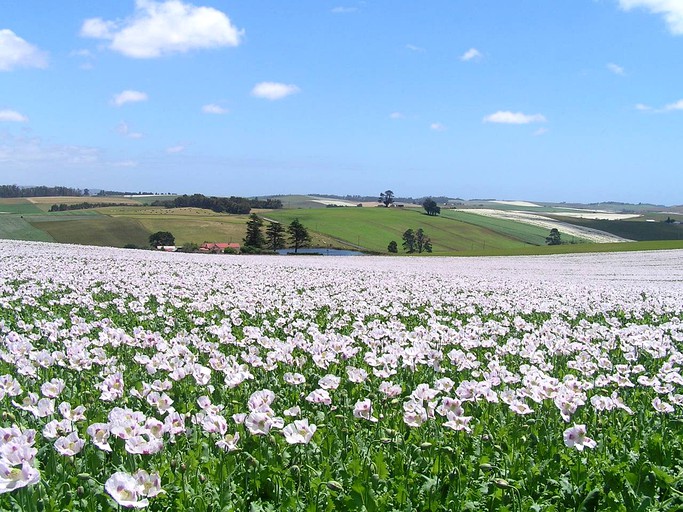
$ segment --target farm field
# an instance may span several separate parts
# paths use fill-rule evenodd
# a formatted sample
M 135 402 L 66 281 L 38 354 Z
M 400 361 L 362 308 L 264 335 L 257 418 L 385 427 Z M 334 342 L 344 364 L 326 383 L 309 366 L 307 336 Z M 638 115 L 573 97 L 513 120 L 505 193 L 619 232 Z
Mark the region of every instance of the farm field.
M 559 215 L 552 215 L 557 219 L 567 223 L 574 224 L 580 226 L 609 232 L 622 237 L 638 241 L 659 240 L 683 240 L 683 224 L 668 224 L 663 221 L 668 217 L 681 220 L 683 216 L 679 215 L 658 215 L 656 216 L 648 215 L 648 217 L 653 217 L 654 222 L 648 222 L 644 220 L 598 220 L 563 217 Z
M 410 208 L 339 208 L 284 210 L 262 212 L 262 216 L 281 222 L 288 223 L 297 218 L 306 226 L 312 230 L 366 249 L 384 253 L 390 241 L 394 240 L 400 245 L 402 241 L 402 234 L 409 228 L 415 229 L 422 228 L 432 241 L 434 253 L 480 250 L 512 249 L 524 247 L 528 243 L 524 241 L 524 227 L 519 237 L 514 237 L 499 233 L 487 227 L 476 225 L 445 216 L 441 217 L 432 217 L 425 215 L 422 210 Z
M 493 258 L 327 258 L 217 257 L 0 240 L 0 510 L 101 511 L 124 507 L 202 512 L 210 510 L 455 510 L 676 510 L 683 506 L 683 376 L 683 302 L 683 251 Z

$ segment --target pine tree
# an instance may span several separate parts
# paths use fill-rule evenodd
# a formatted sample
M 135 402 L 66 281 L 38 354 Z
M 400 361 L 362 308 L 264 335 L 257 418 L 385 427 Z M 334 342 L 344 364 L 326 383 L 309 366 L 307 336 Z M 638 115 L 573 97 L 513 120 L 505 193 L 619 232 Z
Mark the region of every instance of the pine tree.
M 290 224 L 287 229 L 289 235 L 289 239 L 291 244 L 294 248 L 296 254 L 299 248 L 309 245 L 311 238 L 307 230 L 300 222 L 297 217 Z
M 277 251 L 285 246 L 285 230 L 284 226 L 280 223 L 276 222 L 270 222 L 266 230 L 266 244 L 269 249 L 273 251 Z
M 251 214 L 247 223 L 247 230 L 243 245 L 256 248 L 264 248 L 265 240 L 261 230 L 263 222 L 256 214 Z

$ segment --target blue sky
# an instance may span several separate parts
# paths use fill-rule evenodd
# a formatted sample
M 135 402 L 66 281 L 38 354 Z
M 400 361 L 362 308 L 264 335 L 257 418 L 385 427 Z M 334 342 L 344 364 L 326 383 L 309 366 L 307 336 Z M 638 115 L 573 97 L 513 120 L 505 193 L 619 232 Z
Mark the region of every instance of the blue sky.
M 334 0 L 191 0 L 59 0 L 3 0 L 0 9 L 0 182 L 221 195 L 256 195 L 293 193 L 374 194 L 390 188 L 398 195 L 567 201 L 615 201 L 683 204 L 680 147 L 683 130 L 683 0 L 376 0 L 339 2 Z

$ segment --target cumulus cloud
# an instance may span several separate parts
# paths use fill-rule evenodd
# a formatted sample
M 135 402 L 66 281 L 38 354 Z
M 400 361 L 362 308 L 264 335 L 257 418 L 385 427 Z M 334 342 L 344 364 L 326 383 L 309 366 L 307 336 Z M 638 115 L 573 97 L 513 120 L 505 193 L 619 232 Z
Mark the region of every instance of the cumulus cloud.
M 392 112 L 389 117 L 394 120 L 402 119 L 406 116 L 400 112 Z
M 648 106 L 648 105 L 640 103 L 637 103 L 634 108 L 637 110 L 642 111 L 649 111 L 653 110 L 652 107 Z
M 278 100 L 300 92 L 300 89 L 296 85 L 272 82 L 260 82 L 254 86 L 251 92 L 253 96 L 270 100 Z
M 0 121 L 17 122 L 28 122 L 28 117 L 16 111 L 12 110 L 4 109 L 6 110 L 0 110 Z
M 643 8 L 655 14 L 658 14 L 663 16 L 671 33 L 677 35 L 683 35 L 683 2 L 680 0 L 619 0 L 619 4 L 622 9 L 628 11 L 637 8 Z
M 12 31 L 8 29 L 2 29 L 0 32 L 0 71 L 10 71 L 20 67 L 37 68 L 43 68 L 47 67 L 47 54 L 18 36 Z
M 607 65 L 607 69 L 614 74 L 622 76 L 626 74 L 624 68 L 616 64 L 612 63 L 608 63 Z
M 109 48 L 129 57 L 136 58 L 154 58 L 169 54 L 180 53 L 196 50 L 239 45 L 244 34 L 243 30 L 237 29 L 225 13 L 212 7 L 198 7 L 180 0 L 155 1 L 151 0 L 136 0 L 134 15 L 122 21 L 109 21 L 98 18 L 86 19 L 81 28 L 80 36 L 110 41 Z
M 430 129 L 433 131 L 437 131 L 442 132 L 440 131 L 445 131 L 447 128 L 444 124 L 437 122 L 430 124 Z
M 125 90 L 120 93 L 114 95 L 112 99 L 112 104 L 119 107 L 127 103 L 143 102 L 148 100 L 148 95 L 143 92 L 132 90 Z
M 465 62 L 474 60 L 478 60 L 482 58 L 484 56 L 475 48 L 471 48 L 465 52 L 460 58 L 460 60 Z
M 540 114 L 529 115 L 519 112 L 503 111 L 499 111 L 487 116 L 482 120 L 485 122 L 507 124 L 525 124 L 545 122 L 547 118 Z
M 229 113 L 228 109 L 216 104 L 207 104 L 202 107 L 202 112 L 206 113 L 207 114 L 211 114 L 220 115 Z
M 170 154 L 175 154 L 183 152 L 186 149 L 184 145 L 177 145 L 175 146 L 167 147 L 166 152 Z

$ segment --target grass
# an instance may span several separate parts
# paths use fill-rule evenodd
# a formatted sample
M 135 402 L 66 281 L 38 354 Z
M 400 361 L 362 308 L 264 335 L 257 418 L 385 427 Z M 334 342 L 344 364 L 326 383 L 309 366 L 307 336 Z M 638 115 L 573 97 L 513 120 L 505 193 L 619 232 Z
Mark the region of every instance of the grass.
M 442 254 L 439 256 L 511 256 L 534 255 L 569 254 L 578 253 L 624 252 L 683 249 L 683 240 L 665 240 L 663 241 L 646 241 L 615 243 L 595 243 L 565 244 L 557 246 L 528 246 L 523 248 L 499 250 L 494 249 L 488 250 L 480 250 Z
M 431 217 L 424 214 L 421 210 L 409 208 L 337 208 L 289 210 L 280 210 L 261 213 L 264 217 L 288 224 L 296 217 L 311 231 L 319 233 L 328 237 L 375 252 L 386 253 L 389 242 L 393 240 L 401 246 L 403 233 L 410 228 L 414 230 L 422 228 L 431 239 L 434 253 L 448 253 L 477 250 L 500 250 L 526 247 L 527 243 L 516 238 L 495 231 L 487 227 L 479 226 L 449 217 Z
M 0 213 L 24 214 L 39 213 L 43 211 L 34 204 L 24 198 L 2 198 L 0 201 Z
M 643 220 L 602 220 L 586 219 L 557 216 L 552 216 L 556 219 L 571 224 L 603 231 L 625 238 L 638 241 L 671 240 L 683 240 L 683 225 L 679 224 L 669 224 L 662 222 L 647 222 Z
M 118 218 L 98 215 L 74 220 L 63 220 L 59 221 L 49 220 L 41 220 L 32 222 L 33 227 L 46 232 L 57 242 L 87 245 L 122 247 L 128 244 L 134 244 L 140 246 L 147 246 L 150 233 L 140 222 L 134 219 Z
M 189 242 L 200 244 L 204 242 L 241 242 L 245 235 L 247 216 L 222 214 L 195 208 L 187 208 L 171 209 L 151 207 L 131 208 L 125 207 L 113 208 L 97 209 L 102 213 L 121 220 L 126 219 L 137 222 L 149 233 L 160 231 L 169 231 L 174 235 L 177 245 L 182 245 Z
M 5 239 L 35 241 L 40 241 L 53 242 L 56 240 L 45 231 L 33 226 L 25 219 L 21 215 L 0 214 L 0 238 Z

